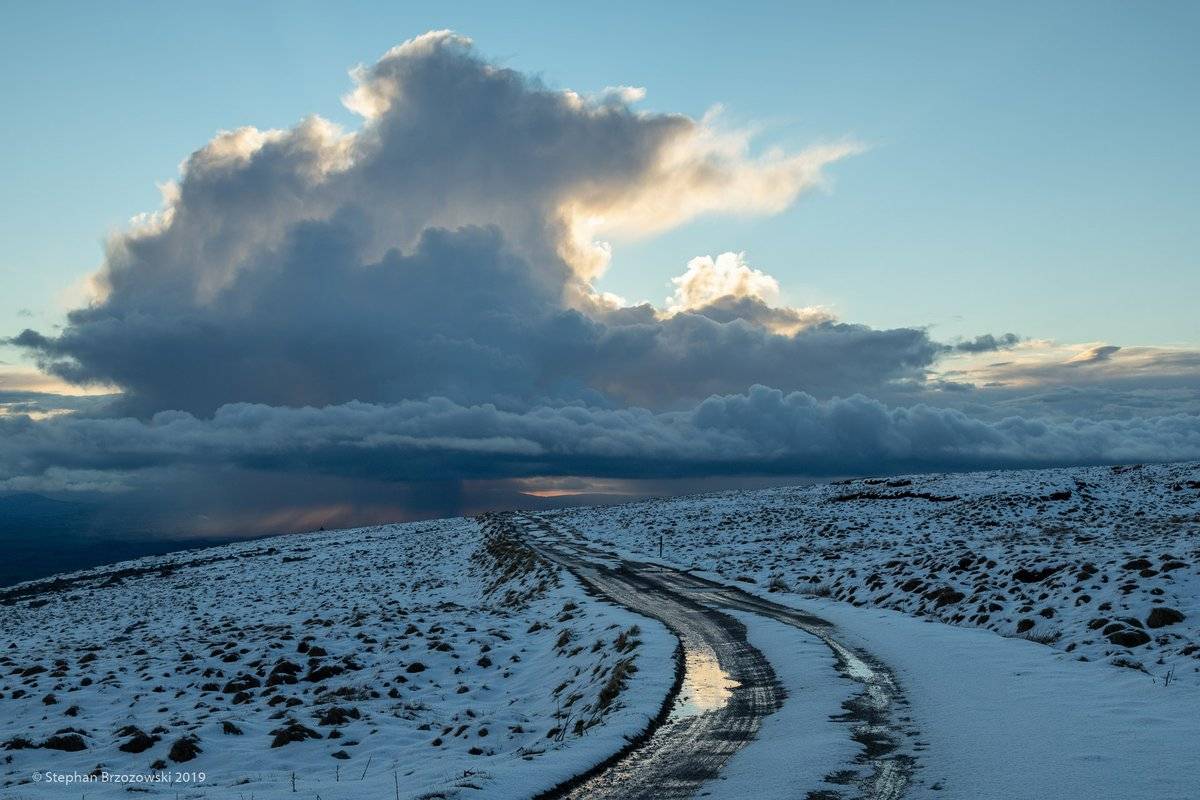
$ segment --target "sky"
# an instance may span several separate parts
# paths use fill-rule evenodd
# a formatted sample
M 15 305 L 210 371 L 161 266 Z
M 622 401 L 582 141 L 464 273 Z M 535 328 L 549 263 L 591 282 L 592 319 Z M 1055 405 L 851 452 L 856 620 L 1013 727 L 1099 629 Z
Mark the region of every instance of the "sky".
M 558 12 L 543 4 L 43 4 L 9 5 L 0 39 L 0 78 L 12 123 L 0 129 L 0 429 L 0 491 L 34 491 L 149 507 L 158 496 L 188 507 L 158 524 L 209 534 L 229 526 L 262 529 L 372 514 L 385 516 L 421 505 L 422 487 L 459 511 L 510 490 L 558 493 L 636 481 L 704 481 L 910 469 L 1200 458 L 1200 331 L 1193 308 L 1200 291 L 1200 167 L 1195 4 L 749 4 L 699 11 L 692 4 L 609 4 Z M 313 509 L 211 490 L 214 470 L 260 499 L 292 497 L 298 481 L 314 494 Z

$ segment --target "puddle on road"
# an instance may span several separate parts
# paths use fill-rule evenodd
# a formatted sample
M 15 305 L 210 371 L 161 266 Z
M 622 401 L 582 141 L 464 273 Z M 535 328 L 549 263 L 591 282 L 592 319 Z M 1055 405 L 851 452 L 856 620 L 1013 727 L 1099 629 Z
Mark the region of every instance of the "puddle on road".
M 727 704 L 732 694 L 732 690 L 741 685 L 722 669 L 714 653 L 708 648 L 694 646 L 690 643 L 685 643 L 685 678 L 669 718 L 670 722 L 716 710 Z

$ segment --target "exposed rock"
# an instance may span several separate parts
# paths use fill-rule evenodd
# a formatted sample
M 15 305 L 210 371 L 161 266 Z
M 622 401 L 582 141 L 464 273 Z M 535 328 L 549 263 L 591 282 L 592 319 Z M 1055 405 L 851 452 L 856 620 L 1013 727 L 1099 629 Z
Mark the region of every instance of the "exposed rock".
M 1108 640 L 1112 643 L 1119 646 L 1130 648 L 1141 646 L 1149 642 L 1152 638 L 1144 631 L 1135 629 L 1123 628 L 1108 635 Z
M 301 667 L 295 663 L 285 660 L 281 660 L 275 665 L 270 674 L 266 684 L 268 687 L 280 685 L 290 685 L 298 682 L 297 674 L 301 671 Z
M 926 597 L 935 601 L 936 606 L 940 608 L 949 604 L 957 603 L 965 598 L 965 594 L 951 587 L 947 586 L 926 593 Z
M 12 750 L 35 749 L 38 747 L 29 740 L 20 736 L 16 736 L 4 742 L 2 746 L 4 750 Z
M 1013 575 L 1014 579 L 1023 583 L 1035 583 L 1043 581 L 1052 575 L 1064 568 L 1065 565 L 1058 565 L 1032 570 L 1024 568 L 1018 569 Z
M 317 667 L 313 669 L 305 676 L 304 680 L 311 682 L 320 682 L 342 673 L 345 669 L 339 665 L 330 664 Z
M 252 675 L 243 674 L 231 680 L 223 687 L 222 692 L 226 694 L 234 694 L 262 686 L 258 678 Z
M 68 733 L 66 734 L 56 734 L 46 739 L 41 745 L 42 748 L 47 749 L 59 750 L 69 752 L 76 752 L 84 750 L 88 747 L 82 737 L 76 733 Z
M 127 726 L 118 731 L 118 735 L 128 737 L 127 741 L 121 744 L 118 749 L 124 752 L 133 753 L 141 753 L 153 746 L 159 740 L 159 736 L 151 736 L 135 726 Z
M 1146 625 L 1150 628 L 1155 629 L 1175 624 L 1182 621 L 1187 617 L 1176 609 L 1165 607 L 1156 607 L 1151 610 L 1146 620 Z
M 339 706 L 332 706 L 319 713 L 318 718 L 318 724 L 325 726 L 341 725 L 360 718 L 361 714 L 357 709 L 353 708 L 346 709 Z
M 316 739 L 324 738 L 320 733 L 297 722 L 293 721 L 287 725 L 271 731 L 274 738 L 271 745 L 272 748 L 277 748 L 293 742 L 302 742 L 309 738 Z
M 183 736 L 175 741 L 172 745 L 168 753 L 168 758 L 177 763 L 183 763 L 194 759 L 201 751 L 198 745 L 198 739 L 194 736 Z

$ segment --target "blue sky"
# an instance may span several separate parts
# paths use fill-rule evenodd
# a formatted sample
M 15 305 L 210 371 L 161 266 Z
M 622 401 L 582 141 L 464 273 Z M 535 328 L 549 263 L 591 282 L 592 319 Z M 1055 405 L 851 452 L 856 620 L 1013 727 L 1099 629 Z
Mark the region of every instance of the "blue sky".
M 552 87 L 596 91 L 613 84 L 643 85 L 649 94 L 641 107 L 698 115 L 720 102 L 731 122 L 761 126 L 760 144 L 793 147 L 851 136 L 871 149 L 830 167 L 831 192 L 808 195 L 781 215 L 701 219 L 645 241 L 616 243 L 614 262 L 600 286 L 631 299 L 663 300 L 670 279 L 692 256 L 745 249 L 749 263 L 776 276 L 793 304 L 830 304 L 839 314 L 873 326 L 930 325 L 940 339 L 1002 330 L 1061 341 L 1194 346 L 1200 341 L 1193 305 L 1200 292 L 1200 227 L 1194 223 L 1200 203 L 1200 111 L 1195 99 L 1200 50 L 1194 46 L 1200 7 L 1193 4 L 888 4 L 869 6 L 743 3 L 700 11 L 694 4 L 601 4 L 560 13 L 543 4 L 78 4 L 9 4 L 0 43 L 7 123 L 0 132 L 0 160 L 6 184 L 0 202 L 0 330 L 50 323 L 64 308 L 64 286 L 100 264 L 100 240 L 135 214 L 159 206 L 156 182 L 175 177 L 179 162 L 223 127 L 287 127 L 310 112 L 356 126 L 338 99 L 350 86 L 346 70 L 427 29 L 449 27 L 472 37 L 480 51 L 498 63 L 539 74 Z

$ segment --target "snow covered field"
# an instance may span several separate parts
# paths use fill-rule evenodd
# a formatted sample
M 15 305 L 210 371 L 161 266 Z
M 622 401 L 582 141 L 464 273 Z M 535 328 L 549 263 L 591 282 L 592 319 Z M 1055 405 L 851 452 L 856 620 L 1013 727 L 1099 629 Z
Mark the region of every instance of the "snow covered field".
M 905 796 L 919 800 L 960 797 L 976 800 L 1192 800 L 1200 796 L 1200 515 L 1200 464 L 903 477 L 659 500 L 608 508 L 550 512 L 558 523 L 624 555 L 656 562 L 661 536 L 665 560 L 832 621 L 842 636 L 889 664 L 906 693 L 918 768 Z M 828 672 L 815 669 L 827 656 L 801 635 L 746 616 L 752 640 L 766 652 L 789 691 L 783 710 L 764 725 L 763 739 L 734 757 L 713 790 L 718 797 L 786 797 L 800 787 L 824 799 L 844 796 L 820 770 L 847 747 L 845 731 L 819 722 L 847 688 Z
M 593 598 L 567 573 L 515 539 L 515 528 L 484 517 L 294 536 L 145 559 L 0 591 L 0 799 L 129 797 L 129 784 L 80 782 L 89 775 L 168 776 L 176 783 L 138 783 L 133 790 L 180 798 L 528 798 L 585 770 L 618 750 L 658 712 L 675 676 L 674 638 L 659 624 Z M 1185 800 L 1200 795 L 1200 464 L 1179 464 L 870 479 L 545 512 L 557 530 L 633 559 L 667 561 L 818 616 L 890 668 L 905 693 L 900 724 L 916 765 L 905 798 Z M 759 615 L 734 611 L 773 668 L 787 699 L 704 790 L 713 797 L 849 797 L 845 774 L 861 753 L 841 712 L 860 687 L 835 670 L 833 654 L 816 636 Z
M 1172 683 L 1168 688 L 1137 672 L 1098 663 L 1081 663 L 1065 653 L 1020 639 L 1003 638 L 985 630 L 951 626 L 885 609 L 858 607 L 826 599 L 804 599 L 772 596 L 834 622 L 848 640 L 856 641 L 892 666 L 907 694 L 912 722 L 920 733 L 916 780 L 905 796 L 911 800 L 966 798 L 973 800 L 1196 800 L 1200 791 L 1200 686 Z
M 173 784 L 137 782 L 135 788 L 170 797 L 268 798 L 297 796 L 331 798 L 450 796 L 470 786 L 486 797 L 522 797 L 568 778 L 615 751 L 657 711 L 672 682 L 674 642 L 658 624 L 588 598 L 573 579 L 513 541 L 484 535 L 473 520 L 453 520 L 297 536 L 147 559 L 84 573 L 58 593 L 0 596 L 0 702 L 0 797 L 13 798 L 128 796 L 129 783 L 65 783 L 101 770 L 114 775 L 169 775 Z
M 861 606 L 886 607 L 960 626 L 982 627 L 1005 636 L 1022 636 L 1087 661 L 1101 661 L 1146 672 L 1160 682 L 1200 683 L 1200 464 L 1176 464 L 917 476 L 655 500 L 607 508 L 581 508 L 550 513 L 553 518 L 598 542 L 643 559 L 656 559 L 661 536 L 665 560 L 765 591 L 829 597 Z

